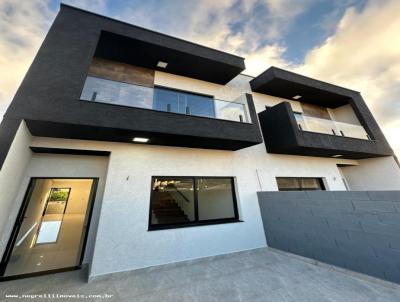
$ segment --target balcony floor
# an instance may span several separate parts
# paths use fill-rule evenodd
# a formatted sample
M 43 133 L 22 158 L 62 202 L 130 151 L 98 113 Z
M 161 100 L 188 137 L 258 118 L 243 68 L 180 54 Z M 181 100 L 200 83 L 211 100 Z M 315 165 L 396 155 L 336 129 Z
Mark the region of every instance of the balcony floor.
M 400 301 L 400 286 L 394 284 L 325 265 L 316 265 L 307 260 L 268 248 L 261 248 L 255 250 L 155 267 L 140 270 L 109 275 L 87 283 L 85 279 L 86 271 L 82 270 L 4 282 L 0 283 L 0 301 L 25 300 L 16 298 L 6 298 L 6 294 L 69 294 L 94 295 L 105 294 L 112 295 L 112 298 L 104 298 L 82 299 L 88 301 L 216 301 L 290 301 L 303 302 L 338 301 L 342 302 L 367 301 Z M 74 300 L 81 300 L 72 298 L 64 298 L 59 301 Z M 36 298 L 36 300 L 53 300 Z

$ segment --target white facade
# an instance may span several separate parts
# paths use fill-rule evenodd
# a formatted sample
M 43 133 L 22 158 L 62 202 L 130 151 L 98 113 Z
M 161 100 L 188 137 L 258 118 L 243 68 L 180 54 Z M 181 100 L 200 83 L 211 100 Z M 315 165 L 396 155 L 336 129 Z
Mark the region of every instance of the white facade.
M 322 177 L 327 190 L 346 190 L 341 171 L 354 189 L 400 189 L 400 174 L 392 159 L 347 160 L 343 159 L 271 154 L 267 153 L 263 143 L 237 151 L 226 151 L 149 145 L 32 137 L 22 124 L 0 175 L 0 208 L 9 210 L 1 212 L 0 222 L 3 250 L 19 209 L 30 177 L 99 177 L 100 181 L 96 197 L 95 206 L 84 262 L 91 263 L 90 278 L 110 273 L 129 270 L 157 265 L 261 247 L 265 246 L 266 242 L 256 192 L 277 190 L 276 177 Z M 221 176 L 234 177 L 240 222 L 154 231 L 148 231 L 151 182 L 151 176 Z M 156 71 L 155 84 L 212 95 L 225 99 L 232 100 L 246 92 L 250 93 L 247 76 L 240 76 L 224 86 L 167 74 Z M 110 151 L 110 157 L 32 154 L 28 146 Z M 257 112 L 265 111 L 265 106 L 272 106 L 284 100 L 253 92 L 255 107 Z M 302 111 L 298 101 L 290 101 L 295 111 Z M 352 165 L 354 169 L 345 168 L 340 171 L 337 165 Z M 394 180 L 388 184 L 386 174 L 388 170 Z M 368 175 L 372 168 L 375 174 Z M 360 172 L 365 178 L 359 178 Z
M 348 184 L 350 190 L 400 190 L 400 169 L 393 157 L 381 157 L 379 158 L 364 159 L 358 161 L 359 165 L 353 166 L 343 166 L 340 168 Z
M 32 153 L 29 148 L 31 136 L 24 122 L 22 122 L 16 134 L 0 173 L 0 254 L 2 255 L 7 245 L 8 239 L 14 224 L 15 218 L 19 209 L 21 200 L 17 206 L 15 202 L 17 194 L 19 194 L 21 190 L 20 186 L 25 173 L 26 168 L 31 159 Z

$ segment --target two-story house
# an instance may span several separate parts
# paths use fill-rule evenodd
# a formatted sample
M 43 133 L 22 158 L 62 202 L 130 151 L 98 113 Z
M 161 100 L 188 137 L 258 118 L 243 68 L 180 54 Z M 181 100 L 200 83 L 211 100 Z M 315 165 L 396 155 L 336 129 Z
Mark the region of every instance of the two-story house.
M 89 277 L 261 247 L 267 245 L 257 198 L 257 190 L 387 190 L 400 189 L 400 170 L 390 147 L 360 93 L 273 67 L 254 78 L 243 74 L 245 67 L 244 58 L 122 22 L 62 4 L 57 16 L 2 121 L 0 131 L 0 253 L 2 257 L 0 275 L 4 278 L 15 278 L 90 266 Z

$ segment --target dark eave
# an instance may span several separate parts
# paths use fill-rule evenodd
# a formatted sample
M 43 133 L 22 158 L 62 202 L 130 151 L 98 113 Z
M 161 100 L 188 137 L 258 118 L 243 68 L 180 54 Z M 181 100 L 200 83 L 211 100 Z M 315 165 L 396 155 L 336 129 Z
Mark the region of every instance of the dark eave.
M 287 99 L 292 100 L 294 96 L 299 95 L 302 97 L 297 101 L 305 102 L 330 108 L 335 108 L 349 103 L 349 99 L 355 94 L 358 94 L 358 92 L 307 77 L 291 72 L 274 67 L 271 67 L 249 82 L 254 92 L 257 92 Z
M 133 25 L 96 14 L 63 4 L 61 4 L 61 14 L 63 10 L 73 10 L 80 14 L 103 19 L 103 25 L 99 22 L 101 34 L 95 55 L 106 59 L 114 60 L 138 66 L 155 69 L 174 74 L 220 84 L 226 84 L 245 69 L 244 58 L 204 46 Z M 156 64 L 160 61 L 168 63 L 167 68 L 158 68 Z M 110 31 L 111 28 L 115 29 L 118 28 L 118 31 Z M 118 26 L 109 26 L 113 24 Z

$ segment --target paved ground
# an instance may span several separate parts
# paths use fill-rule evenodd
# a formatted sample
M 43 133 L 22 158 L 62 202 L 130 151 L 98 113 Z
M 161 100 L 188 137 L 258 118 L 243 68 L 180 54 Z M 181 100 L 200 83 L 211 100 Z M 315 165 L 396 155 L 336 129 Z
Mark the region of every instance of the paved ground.
M 45 276 L 4 282 L 0 283 L 1 301 L 18 301 L 18 298 L 6 298 L 5 294 L 58 294 L 69 295 L 79 294 L 84 295 L 93 294 L 97 295 L 106 294 L 113 296 L 110 298 L 81 299 L 87 301 L 158 301 L 166 302 L 191 301 L 207 302 L 212 301 L 278 301 L 308 302 L 337 301 L 341 302 L 390 301 L 400 301 L 400 286 L 383 282 L 376 282 L 371 278 L 359 278 L 351 274 L 334 270 L 327 267 L 315 265 L 267 248 L 256 250 L 153 268 L 111 275 L 86 284 L 84 271 L 76 271 Z M 63 297 L 53 301 L 75 301 L 80 299 Z M 52 299 L 42 297 L 28 301 L 52 301 Z

